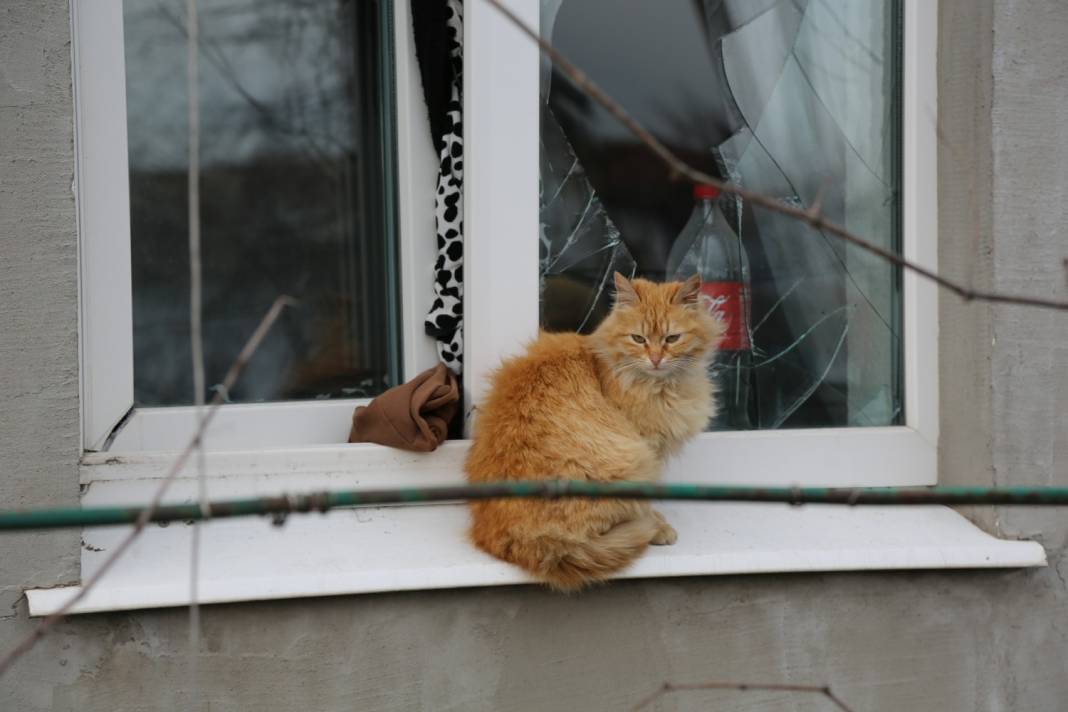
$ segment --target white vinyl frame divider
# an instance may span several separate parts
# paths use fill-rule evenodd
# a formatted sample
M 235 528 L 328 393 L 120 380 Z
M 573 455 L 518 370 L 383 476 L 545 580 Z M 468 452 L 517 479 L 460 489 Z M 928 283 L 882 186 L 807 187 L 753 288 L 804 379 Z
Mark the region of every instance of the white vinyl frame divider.
M 133 404 L 133 369 L 129 195 L 122 0 L 96 1 L 72 0 L 71 5 L 75 147 L 76 153 L 74 190 L 76 202 L 79 254 L 81 413 L 83 447 L 96 450 Z
M 180 449 L 193 433 L 196 421 L 192 407 L 134 408 L 132 296 L 126 99 L 122 0 L 71 0 L 77 165 L 75 191 L 78 213 L 81 309 L 82 439 L 84 450 L 136 451 L 163 451 Z M 433 200 L 437 168 L 411 35 L 408 0 L 394 2 L 396 99 L 402 330 L 404 374 L 407 378 L 437 362 L 433 340 L 423 332 L 423 318 L 432 300 L 432 282 L 435 253 Z M 206 439 L 208 448 L 230 449 L 285 447 L 345 442 L 353 408 L 366 399 L 223 405 Z M 128 412 L 129 416 L 108 444 L 109 437 Z

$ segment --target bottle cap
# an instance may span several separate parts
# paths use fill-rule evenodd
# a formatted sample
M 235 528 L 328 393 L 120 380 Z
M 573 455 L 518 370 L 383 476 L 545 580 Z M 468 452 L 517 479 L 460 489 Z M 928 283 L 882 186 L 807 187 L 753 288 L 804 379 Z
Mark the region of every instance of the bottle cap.
M 694 198 L 703 199 L 703 198 L 714 199 L 720 195 L 720 190 L 715 186 L 708 184 L 694 184 L 693 193 Z

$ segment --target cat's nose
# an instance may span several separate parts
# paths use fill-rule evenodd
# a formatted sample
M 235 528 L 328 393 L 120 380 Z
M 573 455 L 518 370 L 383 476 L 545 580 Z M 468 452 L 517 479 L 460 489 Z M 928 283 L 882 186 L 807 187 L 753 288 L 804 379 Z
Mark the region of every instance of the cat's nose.
M 660 363 L 662 362 L 663 356 L 662 354 L 650 354 L 649 358 L 654 368 L 659 368 Z

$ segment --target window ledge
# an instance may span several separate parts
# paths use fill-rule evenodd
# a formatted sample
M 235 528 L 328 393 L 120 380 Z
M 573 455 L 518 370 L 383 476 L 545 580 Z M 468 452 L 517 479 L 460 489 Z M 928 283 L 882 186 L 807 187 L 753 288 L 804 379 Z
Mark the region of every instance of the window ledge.
M 334 511 L 325 515 L 292 516 L 283 528 L 255 518 L 212 521 L 203 526 L 199 599 L 203 604 L 393 591 L 530 583 L 521 572 L 475 550 L 466 540 L 467 512 L 462 504 L 445 504 Z M 816 505 L 661 503 L 659 507 L 680 533 L 676 546 L 654 547 L 619 578 L 641 578 L 783 572 L 1028 567 L 1046 565 L 1044 548 L 1031 541 L 1008 541 L 989 536 L 947 507 L 843 507 Z M 189 603 L 190 525 L 176 524 L 148 528 L 102 582 L 73 609 L 74 614 L 178 606 Z M 89 575 L 127 531 L 124 527 L 85 530 L 82 571 Z M 71 587 L 27 591 L 31 616 L 54 613 L 79 587 Z

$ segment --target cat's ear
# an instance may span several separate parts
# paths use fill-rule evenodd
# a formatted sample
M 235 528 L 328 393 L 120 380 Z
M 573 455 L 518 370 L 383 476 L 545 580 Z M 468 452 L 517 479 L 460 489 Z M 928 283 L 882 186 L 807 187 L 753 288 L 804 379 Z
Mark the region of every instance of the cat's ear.
M 615 296 L 615 305 L 619 306 L 624 305 L 633 305 L 639 302 L 639 296 L 632 283 L 618 271 L 614 272 Z
M 684 306 L 697 306 L 700 294 L 701 280 L 699 275 L 694 274 L 681 284 L 673 299 L 674 304 L 680 304 Z

